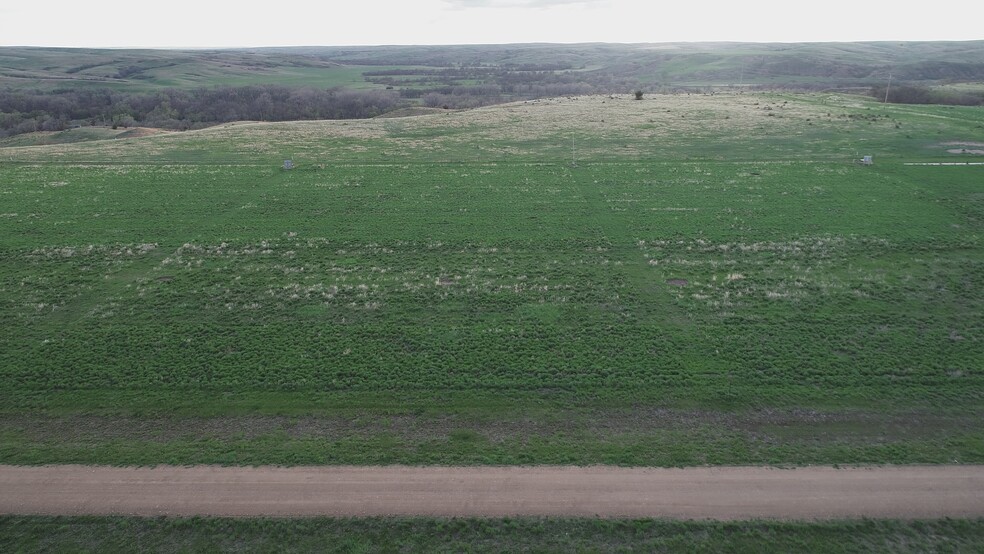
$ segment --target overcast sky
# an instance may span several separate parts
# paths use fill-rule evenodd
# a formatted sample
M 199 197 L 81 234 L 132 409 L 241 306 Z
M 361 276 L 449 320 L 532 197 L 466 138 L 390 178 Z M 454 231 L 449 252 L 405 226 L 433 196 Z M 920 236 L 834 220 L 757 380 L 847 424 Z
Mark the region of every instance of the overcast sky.
M 762 42 L 964 40 L 984 39 L 984 0 L 952 0 L 938 4 L 925 2 L 834 0 L 798 3 L 785 0 L 714 0 L 663 2 L 656 0 L 358 0 L 340 1 L 214 2 L 207 0 L 168 0 L 152 4 L 127 0 L 4 0 L 0 7 L 0 45 L 91 47 L 201 47 L 414 44 L 476 44 L 534 42 L 622 42 L 729 41 Z

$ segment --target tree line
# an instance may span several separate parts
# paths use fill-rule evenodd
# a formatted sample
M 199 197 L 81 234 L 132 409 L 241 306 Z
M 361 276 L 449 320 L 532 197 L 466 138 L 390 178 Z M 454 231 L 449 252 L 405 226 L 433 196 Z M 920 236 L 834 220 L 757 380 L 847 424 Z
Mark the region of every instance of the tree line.
M 411 104 L 450 109 L 468 108 L 521 99 L 606 93 L 619 90 L 631 90 L 632 83 L 619 81 L 610 75 L 599 83 L 588 83 L 563 77 L 523 83 L 521 79 L 466 86 L 441 85 L 382 90 L 294 88 L 277 85 L 258 85 L 191 89 L 165 89 L 149 92 L 129 92 L 103 88 L 75 88 L 50 91 L 13 89 L 0 89 L 0 137 L 37 131 L 57 131 L 80 125 L 99 125 L 119 127 L 144 126 L 178 130 L 194 129 L 234 121 L 279 121 L 368 118 Z M 888 101 L 894 103 L 984 105 L 984 92 L 944 92 L 924 87 L 901 85 L 888 90 Z M 876 98 L 885 99 L 885 86 L 871 88 L 870 94 Z
M 95 125 L 121 127 L 144 126 L 178 130 L 195 129 L 233 121 L 280 121 L 369 118 L 403 107 L 414 105 L 451 109 L 469 108 L 521 99 L 605 93 L 627 85 L 601 87 L 587 83 L 560 80 L 555 82 L 428 86 L 381 90 L 294 88 L 276 85 L 182 89 L 166 89 L 150 92 L 129 92 L 103 88 L 75 88 L 50 91 L 13 89 L 0 89 L 0 137 L 37 131 L 57 131 L 80 125 Z
M 273 121 L 367 118 L 395 109 L 405 102 L 396 91 L 382 90 L 366 91 L 284 87 L 276 85 L 253 85 L 255 86 L 204 88 L 191 90 L 167 89 L 151 92 L 126 92 L 102 88 L 58 89 L 53 91 L 0 89 L 0 137 L 36 131 L 56 131 L 79 125 L 102 125 L 118 127 L 145 126 L 183 130 L 240 120 Z
M 891 103 L 910 104 L 930 104 L 976 106 L 984 105 L 984 91 L 962 91 L 933 89 L 921 86 L 903 85 L 890 86 L 882 85 L 871 88 L 870 95 L 874 98 Z

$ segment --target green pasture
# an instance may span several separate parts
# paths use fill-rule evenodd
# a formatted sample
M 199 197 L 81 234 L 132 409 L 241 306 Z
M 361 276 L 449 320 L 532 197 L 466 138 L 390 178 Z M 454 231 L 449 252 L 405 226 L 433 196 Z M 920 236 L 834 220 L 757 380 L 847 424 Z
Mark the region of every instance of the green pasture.
M 180 518 L 70 517 L 0 516 L 0 547 L 9 552 L 112 552 L 137 550 L 159 552 L 318 552 L 363 553 L 408 551 L 447 552 L 670 552 L 682 551 L 747 553 L 804 551 L 841 553 L 972 552 L 984 547 L 984 526 L 979 520 L 819 522 L 813 523 L 755 521 L 749 522 L 676 522 L 656 520 L 603 520 L 522 518 L 491 519 L 363 518 L 256 519 Z
M 882 105 L 840 96 L 762 95 L 678 97 L 525 104 L 393 120 L 229 126 L 204 131 L 99 143 L 4 149 L 0 158 L 0 461 L 8 463 L 602 463 L 639 465 L 983 462 L 984 438 L 979 422 L 983 380 L 984 253 L 981 248 L 984 166 L 904 166 L 907 161 L 972 161 L 974 154 L 949 152 L 948 143 L 983 140 L 981 109 Z M 858 165 L 853 150 L 875 153 L 875 166 Z M 278 167 L 285 157 L 299 161 L 294 171 Z
M 218 50 L 200 50 L 194 51 L 13 48 L 0 48 L 0 73 L 0 85 L 16 89 L 23 88 L 53 89 L 75 87 L 97 87 L 136 91 L 152 91 L 167 87 L 180 88 L 273 84 L 293 87 L 344 88 L 358 89 L 378 87 L 364 80 L 363 71 L 393 68 L 385 65 L 338 64 L 328 61 L 323 57 L 272 51 Z
M 213 86 L 278 85 L 292 87 L 334 88 L 339 87 L 350 89 L 384 88 L 366 81 L 363 76 L 364 71 L 382 69 L 375 66 L 285 67 L 266 68 L 249 72 L 233 72 L 223 68 L 196 67 L 192 66 L 155 71 L 153 77 L 146 81 L 147 88 L 167 87 L 182 88 L 192 88 L 206 81 Z
M 43 145 L 64 144 L 80 142 L 114 139 L 127 132 L 125 129 L 113 129 L 106 127 L 76 127 L 60 131 L 26 133 L 0 139 L 0 147 L 43 146 Z

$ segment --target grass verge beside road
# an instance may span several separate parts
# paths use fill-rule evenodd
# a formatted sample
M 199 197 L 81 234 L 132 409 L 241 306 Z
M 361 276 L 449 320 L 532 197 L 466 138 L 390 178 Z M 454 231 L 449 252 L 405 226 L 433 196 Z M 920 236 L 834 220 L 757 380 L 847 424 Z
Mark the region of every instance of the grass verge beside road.
M 0 516 L 0 550 L 7 552 L 107 552 L 130 551 L 155 552 L 357 552 L 362 553 L 402 551 L 429 552 L 639 552 L 816 552 L 839 553 L 972 552 L 984 549 L 984 520 L 890 521 L 871 520 L 809 523 L 760 521 L 726 523 L 619 520 L 518 518 L 498 519 L 367 518 L 253 519 Z

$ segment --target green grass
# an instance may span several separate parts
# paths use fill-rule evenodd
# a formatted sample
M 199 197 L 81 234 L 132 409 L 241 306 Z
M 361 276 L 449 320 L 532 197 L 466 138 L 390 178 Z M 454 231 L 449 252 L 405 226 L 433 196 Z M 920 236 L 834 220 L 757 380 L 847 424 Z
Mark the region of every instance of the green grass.
M 763 94 L 724 96 L 652 96 L 641 102 L 603 98 L 526 104 L 400 120 L 231 126 L 127 141 L 4 149 L 0 163 L 0 405 L 0 461 L 116 463 L 605 463 L 637 465 L 984 462 L 984 432 L 970 422 L 980 417 L 984 321 L 981 168 L 904 166 L 905 161 L 969 159 L 947 152 L 946 142 L 980 140 L 982 109 L 882 105 L 852 96 Z M 853 164 L 857 152 L 875 154 L 872 168 Z M 73 417 L 90 422 L 92 432 L 65 427 Z M 578 167 L 569 166 L 571 135 L 578 151 Z M 284 158 L 296 159 L 299 170 L 278 169 Z M 132 419 L 116 429 L 104 418 Z
M 236 86 L 271 84 L 325 88 L 379 88 L 363 78 L 363 71 L 386 69 L 390 66 L 363 66 L 355 64 L 339 64 L 324 60 L 324 56 L 308 56 L 286 52 L 266 51 L 209 50 L 189 51 L 11 48 L 0 48 L 0 70 L 0 85 L 15 88 L 34 88 L 49 89 L 73 87 L 102 87 L 136 91 L 157 90 L 163 87 L 188 88 L 225 85 Z
M 289 520 L 275 519 L 160 518 L 0 516 L 0 547 L 6 552 L 120 552 L 137 550 L 147 552 L 324 552 L 357 553 L 409 551 L 418 552 L 721 552 L 735 553 L 794 552 L 865 553 L 884 552 L 973 552 L 984 548 L 984 524 L 981 520 L 877 521 L 802 523 L 754 521 L 737 523 L 517 518 L 495 519 L 434 519 L 382 518 L 332 519 L 318 518 Z
M 368 82 L 363 78 L 363 71 L 380 70 L 378 66 L 285 67 L 278 67 L 256 72 L 232 72 L 200 68 L 192 66 L 157 72 L 152 79 L 147 80 L 145 84 L 161 87 L 189 88 L 200 85 L 204 80 L 214 86 L 241 86 L 270 84 L 294 87 L 305 87 L 326 88 L 343 87 L 349 89 L 384 88 Z
M 113 129 L 106 127 L 79 127 L 55 132 L 39 132 L 17 135 L 0 139 L 0 147 L 38 146 L 113 139 L 128 131 L 124 129 Z

